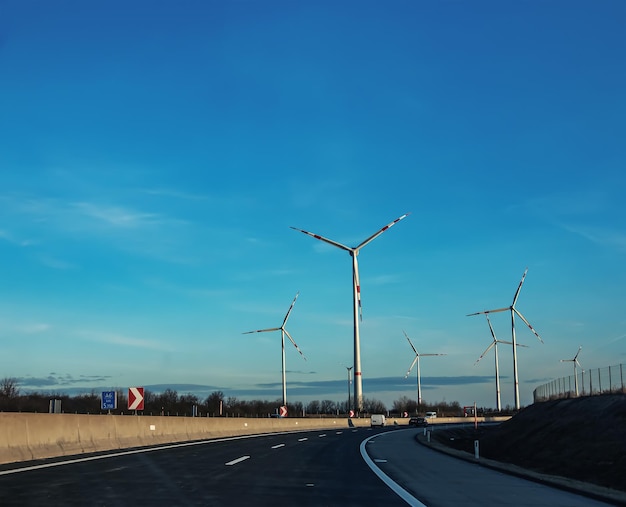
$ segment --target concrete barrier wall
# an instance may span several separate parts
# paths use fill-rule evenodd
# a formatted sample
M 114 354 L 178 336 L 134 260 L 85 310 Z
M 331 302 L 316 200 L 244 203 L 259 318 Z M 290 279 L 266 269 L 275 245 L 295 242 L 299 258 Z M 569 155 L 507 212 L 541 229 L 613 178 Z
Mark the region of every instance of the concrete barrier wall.
M 205 418 L 153 416 L 13 413 L 0 413 L 0 463 L 7 463 L 137 447 L 214 438 L 288 431 L 304 431 L 314 429 L 343 429 L 348 427 L 347 418 Z M 439 418 L 432 420 L 432 424 L 473 422 L 473 418 Z M 370 427 L 370 418 L 351 419 L 356 427 Z M 409 420 L 388 418 L 387 425 L 407 425 Z M 489 418 L 490 421 L 508 418 Z M 480 423 L 486 418 L 479 418 Z
M 341 429 L 349 427 L 346 418 L 286 418 L 282 419 L 262 418 L 206 418 L 151 416 L 135 416 L 62 414 L 0 413 L 0 463 L 7 463 L 152 445 L 224 437 L 286 431 L 303 431 L 313 429 Z M 355 426 L 370 426 L 370 418 L 352 419 Z

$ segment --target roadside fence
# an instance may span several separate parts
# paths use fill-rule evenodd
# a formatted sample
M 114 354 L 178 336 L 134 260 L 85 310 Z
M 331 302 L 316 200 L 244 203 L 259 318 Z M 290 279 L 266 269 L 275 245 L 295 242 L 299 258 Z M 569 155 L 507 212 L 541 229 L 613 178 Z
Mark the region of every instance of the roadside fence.
M 534 402 L 539 402 L 548 400 L 584 396 L 598 395 L 609 393 L 626 393 L 626 388 L 625 379 L 626 369 L 624 364 L 617 365 L 594 369 L 584 370 L 577 372 L 577 374 L 559 378 L 538 387 L 533 391 Z

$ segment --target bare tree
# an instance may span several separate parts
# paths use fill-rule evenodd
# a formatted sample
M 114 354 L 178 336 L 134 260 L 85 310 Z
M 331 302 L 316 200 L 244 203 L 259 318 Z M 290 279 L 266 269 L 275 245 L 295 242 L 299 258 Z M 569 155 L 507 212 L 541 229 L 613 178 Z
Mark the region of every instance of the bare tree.
M 401 414 L 406 411 L 409 414 L 417 414 L 418 408 L 417 402 L 411 399 L 406 396 L 403 396 L 399 399 L 394 401 L 392 411 L 395 413 Z
M 221 391 L 215 391 L 210 394 L 206 400 L 207 410 L 209 414 L 216 415 L 222 415 L 223 406 L 224 402 L 224 393 Z
M 321 412 L 324 414 L 331 414 L 335 413 L 336 409 L 336 403 L 330 400 L 323 400 L 321 403 Z
M 308 414 L 319 414 L 320 412 L 320 404 L 319 400 L 312 400 L 307 406 L 307 410 L 306 410 Z
M 21 402 L 17 379 L 9 377 L 4 377 L 0 382 L 0 411 L 15 411 L 20 409 Z
M 386 412 L 386 407 L 382 401 L 374 399 L 364 399 L 363 402 L 364 412 L 372 414 L 381 414 Z
M 4 377 L 0 382 L 0 397 L 3 397 L 11 399 L 16 398 L 20 395 L 20 391 L 18 386 L 18 382 L 16 378 L 8 377 Z

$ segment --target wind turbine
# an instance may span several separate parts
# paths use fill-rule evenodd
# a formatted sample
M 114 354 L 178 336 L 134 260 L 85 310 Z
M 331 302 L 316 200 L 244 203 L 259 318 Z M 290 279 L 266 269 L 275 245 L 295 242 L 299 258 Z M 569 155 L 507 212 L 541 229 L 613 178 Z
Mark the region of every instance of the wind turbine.
M 497 343 L 511 344 L 512 346 L 512 342 L 504 341 L 497 339 L 488 315 L 489 314 L 485 314 L 491 333 L 493 340 L 492 342 L 473 365 L 476 366 L 480 360 L 484 357 L 491 348 L 494 348 L 495 364 L 496 391 L 497 405 L 497 409 L 499 413 L 501 410 L 501 397 L 500 388 L 499 371 L 498 352 Z M 525 345 L 517 344 L 517 346 L 528 347 Z
M 526 268 L 514 296 L 512 304 L 509 307 L 490 310 L 469 314 L 466 316 L 472 316 L 476 315 L 493 313 L 507 311 L 511 311 L 512 342 L 513 348 L 513 363 L 515 392 L 515 405 L 517 410 L 520 410 L 518 373 L 517 364 L 517 350 L 515 328 L 515 314 L 526 324 L 539 340 L 543 343 L 543 341 L 539 335 L 524 316 L 516 309 L 515 305 L 526 276 L 528 268 Z
M 362 320 L 361 302 L 360 295 L 360 284 L 357 257 L 361 248 L 362 248 L 398 222 L 407 217 L 409 213 L 406 213 L 384 227 L 355 247 L 349 247 L 337 242 L 307 231 L 293 227 L 291 228 L 314 238 L 332 245 L 348 252 L 352 258 L 353 286 L 353 310 L 354 332 L 354 394 L 356 407 L 359 412 L 363 410 L 362 377 L 360 351 L 359 318 Z
M 282 359 L 282 398 L 283 406 L 286 406 L 286 379 L 285 356 L 285 335 L 287 335 L 289 339 L 302 357 L 306 360 L 306 358 L 285 327 L 288 319 L 298 297 L 299 291 L 294 298 L 281 326 L 279 327 L 258 330 L 242 333 L 245 334 L 249 334 L 263 332 L 281 331 Z
M 357 260 L 360 249 L 375 239 L 388 229 L 396 224 L 401 220 L 410 214 L 406 213 L 392 222 L 391 222 L 361 243 L 357 247 L 352 248 L 332 240 L 295 227 L 291 228 L 319 240 L 342 249 L 349 253 L 352 258 L 352 282 L 354 333 L 354 402 L 359 413 L 363 408 L 363 381 L 361 373 L 361 343 L 359 335 L 359 318 L 363 321 L 363 315 L 361 309 L 361 285 L 359 281 L 359 266 Z
M 418 410 L 421 403 L 421 382 L 420 361 L 420 357 L 431 356 L 442 356 L 447 354 L 419 354 L 406 332 L 402 330 L 415 354 L 415 357 L 408 370 L 405 376 L 405 380 L 410 374 L 412 369 L 417 362 L 417 379 L 418 397 L 417 401 L 418 405 Z
M 577 366 L 582 367 L 579 362 L 577 358 L 580 353 L 582 346 L 579 346 L 579 348 L 574 358 L 570 359 L 562 359 L 559 361 L 564 362 L 573 362 L 574 364 L 574 370 L 575 388 L 575 392 L 577 398 L 579 395 L 578 383 L 577 374 Z

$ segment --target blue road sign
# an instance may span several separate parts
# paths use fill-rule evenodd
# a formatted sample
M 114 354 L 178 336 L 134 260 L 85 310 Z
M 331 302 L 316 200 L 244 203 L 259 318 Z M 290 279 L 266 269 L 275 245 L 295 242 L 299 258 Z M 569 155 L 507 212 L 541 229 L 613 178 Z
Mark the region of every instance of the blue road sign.
M 101 399 L 101 410 L 115 410 L 117 407 L 117 391 L 103 391 Z

